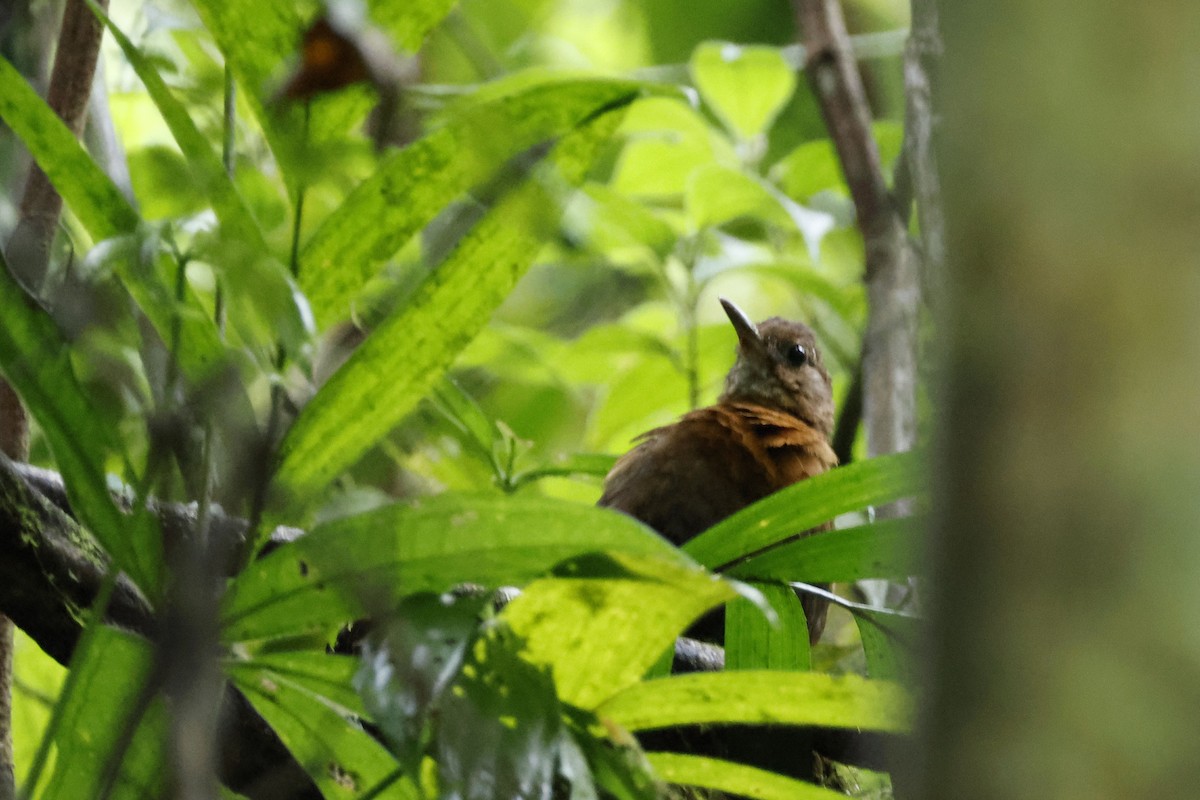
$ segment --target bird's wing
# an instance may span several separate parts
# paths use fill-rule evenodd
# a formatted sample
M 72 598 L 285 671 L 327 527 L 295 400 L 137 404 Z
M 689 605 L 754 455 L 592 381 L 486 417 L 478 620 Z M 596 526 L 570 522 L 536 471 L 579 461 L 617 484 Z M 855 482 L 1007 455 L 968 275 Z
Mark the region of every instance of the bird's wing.
M 755 404 L 740 402 L 727 404 L 729 408 L 739 415 L 764 449 L 775 470 L 775 485 L 771 488 L 779 489 L 801 480 L 824 472 L 837 465 L 838 459 L 823 434 L 790 414 Z
M 674 424 L 653 430 L 643 436 L 640 444 L 620 459 L 606 478 L 604 493 L 598 504 L 622 511 L 642 521 L 679 545 L 743 507 L 771 492 L 774 488 L 765 452 L 739 415 L 720 405 L 692 412 Z

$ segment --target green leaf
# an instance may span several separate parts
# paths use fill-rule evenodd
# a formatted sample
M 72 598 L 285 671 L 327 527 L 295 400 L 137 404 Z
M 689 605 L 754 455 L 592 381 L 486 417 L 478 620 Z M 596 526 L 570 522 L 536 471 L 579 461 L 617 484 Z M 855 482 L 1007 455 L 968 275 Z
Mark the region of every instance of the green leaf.
M 912 703 L 902 688 L 894 683 L 865 679 L 854 675 L 836 676 L 813 672 L 795 673 L 776 671 L 734 671 L 714 673 L 695 673 L 642 682 L 629 687 L 599 706 L 598 713 L 631 731 L 695 724 L 744 723 L 748 724 L 813 725 L 897 732 L 909 730 Z
M 44 787 L 36 795 L 45 800 L 73 800 L 100 795 L 100 781 L 136 706 L 151 671 L 153 654 L 149 643 L 134 635 L 106 627 L 99 627 L 85 648 L 76 653 L 71 664 L 73 688 L 58 701 L 64 704 L 54 740 L 56 752 L 53 771 Z M 120 765 L 114 797 L 158 797 L 166 789 L 165 743 L 167 739 L 166 713 L 160 700 L 152 701 L 138 723 Z
M 340 714 L 315 695 L 309 693 L 283 675 L 262 669 L 253 675 L 243 670 L 234 675 L 234 683 L 255 709 L 271 727 L 299 764 L 305 769 L 325 798 L 357 798 L 395 774 L 398 762 L 358 722 Z M 418 794 L 411 780 L 403 778 L 390 784 L 378 797 L 396 800 L 416 800 Z
M 685 205 L 693 224 L 698 228 L 716 226 L 741 218 L 752 218 L 784 229 L 793 228 L 802 235 L 813 259 L 817 258 L 820 241 L 835 225 L 831 215 L 805 208 L 757 177 L 737 169 L 714 164 L 697 169 L 689 180 L 685 197 Z
M 90 157 L 66 126 L 7 61 L 0 57 L 0 116 L 23 142 L 63 199 L 94 240 L 99 241 L 136 233 L 139 225 L 138 214 L 108 177 Z M 173 281 L 161 272 L 143 269 L 138 259 L 118 259 L 113 262 L 125 286 L 164 340 L 170 342 L 173 326 L 181 319 L 180 338 L 188 344 L 179 351 L 181 367 L 190 378 L 205 377 L 225 356 L 213 321 L 205 315 L 178 315 L 168 287 Z
M 547 184 L 551 176 L 539 173 L 506 194 L 459 244 L 449 258 L 417 288 L 411 301 L 392 314 L 373 332 L 303 410 L 282 444 L 281 461 L 276 479 L 285 507 L 301 508 L 316 501 L 327 483 L 355 462 L 414 408 L 423 396 L 478 331 L 532 263 L 547 232 L 531 229 L 534 220 L 543 218 L 556 201 Z M 611 113 L 633 99 L 631 92 L 599 111 L 597 117 L 561 139 L 548 158 L 568 186 L 579 183 L 620 120 L 620 113 Z
M 441 797 L 475 800 L 551 797 L 562 738 L 561 710 L 551 675 L 517 655 L 519 641 L 501 628 L 492 626 L 478 639 L 452 690 L 443 696 L 439 705 L 435 738 Z
M 736 596 L 734 587 L 695 567 L 658 559 L 622 555 L 585 556 L 562 565 L 554 577 L 533 582 L 505 608 L 502 617 L 525 642 L 527 659 L 551 667 L 560 699 L 588 710 L 640 679 L 670 644 L 705 611 Z
M 99 240 L 134 230 L 139 222 L 137 214 L 124 196 L 88 154 L 70 131 L 7 60 L 0 56 L 0 116 L 25 145 L 61 196 L 95 240 Z
M 47 440 L 62 474 L 72 509 L 114 560 L 151 598 L 157 597 L 162 563 L 161 541 L 155 519 L 145 511 L 126 515 L 117 508 L 109 489 L 105 469 L 108 455 L 113 452 L 128 463 L 119 439 L 77 382 L 71 363 L 71 349 L 48 314 L 32 303 L 10 275 L 7 263 L 0 252 L 0 354 L 0 369 L 26 404 Z
M 719 42 L 704 42 L 694 50 L 689 66 L 691 76 L 706 102 L 716 113 L 730 130 L 741 139 L 747 140 L 765 133 L 795 90 L 797 76 L 777 48 L 762 46 L 743 46 Z
M 827 138 L 802 143 L 772 166 L 769 171 L 770 178 L 789 196 L 803 203 L 818 192 L 832 190 L 848 195 L 841 165 L 832 141 Z M 889 169 L 899 156 L 903 140 L 903 126 L 893 122 L 884 121 L 872 123 L 872 132 L 879 148 L 881 161 L 885 169 Z
M 301 256 L 301 286 L 313 306 L 318 323 L 323 326 L 344 318 L 353 297 L 395 252 L 458 197 L 495 176 L 507 160 L 582 123 L 591 115 L 627 99 L 643 87 L 635 82 L 601 79 L 548 81 L 487 102 L 469 105 L 462 113 L 413 144 L 389 154 L 370 177 L 361 183 L 312 235 Z
M 192 120 L 190 113 L 173 95 L 155 68 L 93 0 L 88 0 L 89 7 L 109 30 L 151 97 L 188 162 L 193 176 L 212 203 L 215 212 L 223 227 L 239 244 L 250 248 L 257 253 L 266 254 L 267 247 L 262 234 L 226 172 L 219 157 Z
M 210 203 L 221 225 L 220 250 L 211 260 L 219 267 L 237 296 L 235 300 L 252 299 L 249 308 L 256 309 L 261 303 L 269 306 L 267 326 L 285 329 L 284 341 L 296 340 L 305 327 L 304 312 L 297 308 L 290 278 L 281 262 L 271 257 L 261 229 L 225 169 L 219 156 L 192 120 L 190 113 L 174 96 L 152 64 L 112 22 L 93 0 L 88 0 L 90 7 L 108 28 L 158 109 L 185 157 L 194 183 Z M 244 330 L 250 326 L 243 314 L 234 314 L 234 323 Z
M 647 758 L 660 778 L 671 783 L 698 787 L 764 800 L 845 800 L 845 794 L 746 765 L 707 757 L 675 753 L 652 752 L 647 754 Z
M 915 574 L 918 570 L 923 518 L 896 518 L 851 528 L 818 533 L 778 546 L 738 564 L 729 570 L 728 574 L 747 580 L 763 580 L 800 581 L 816 583 L 846 582 L 869 578 L 900 578 Z
M 839 468 L 800 482 L 773 494 L 740 511 L 691 540 L 683 549 L 704 566 L 715 569 L 828 521 L 841 514 L 911 496 L 921 491 L 924 484 L 920 453 L 909 452 L 870 459 Z
M 915 667 L 919 620 L 902 614 L 862 609 L 855 609 L 854 616 L 866 656 L 868 673 L 872 678 L 908 682 L 916 676 Z
M 227 642 L 320 633 L 364 615 L 375 601 L 390 606 L 402 596 L 422 591 L 444 591 L 463 582 L 489 587 L 524 584 L 561 561 L 587 552 L 617 552 L 686 564 L 691 563 L 663 539 L 624 514 L 549 498 L 443 495 L 414 506 L 396 505 L 329 522 L 250 565 L 229 587 L 223 607 L 224 637 Z
M 649 97 L 633 104 L 621 131 L 626 138 L 626 144 L 619 159 L 611 185 L 617 191 L 625 194 L 656 199 L 667 199 L 683 193 L 690 175 L 696 168 L 713 163 L 737 166 L 738 159 L 730 144 L 684 101 L 666 97 Z
M 248 682 L 267 671 L 282 676 L 304 690 L 356 714 L 365 715 L 361 697 L 351 683 L 360 665 L 358 657 L 312 651 L 296 651 L 258 654 L 247 660 L 232 660 L 225 662 L 226 673 Z
M 807 670 L 810 666 L 809 636 L 806 619 L 800 600 L 790 587 L 774 583 L 753 583 L 754 588 L 760 591 L 775 613 L 777 619 L 770 620 L 758 606 L 743 598 L 734 599 L 726 606 L 725 642 L 726 670 L 766 669 L 787 670 Z

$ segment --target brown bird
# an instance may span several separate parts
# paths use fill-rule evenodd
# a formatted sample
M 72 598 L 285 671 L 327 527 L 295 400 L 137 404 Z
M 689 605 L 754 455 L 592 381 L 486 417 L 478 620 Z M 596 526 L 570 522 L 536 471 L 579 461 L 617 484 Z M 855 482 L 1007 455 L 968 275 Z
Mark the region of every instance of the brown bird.
M 834 467 L 838 461 L 829 443 L 834 421 L 830 379 L 820 357 L 813 332 L 808 326 L 774 317 L 755 325 L 733 302 L 720 299 L 739 339 L 737 360 L 728 374 L 717 404 L 688 413 L 675 423 L 640 435 L 638 445 L 619 460 L 608 475 L 599 504 L 631 515 L 679 545 L 744 507 L 780 489 Z M 824 626 L 827 601 L 805 594 L 802 599 L 812 643 L 817 640 Z

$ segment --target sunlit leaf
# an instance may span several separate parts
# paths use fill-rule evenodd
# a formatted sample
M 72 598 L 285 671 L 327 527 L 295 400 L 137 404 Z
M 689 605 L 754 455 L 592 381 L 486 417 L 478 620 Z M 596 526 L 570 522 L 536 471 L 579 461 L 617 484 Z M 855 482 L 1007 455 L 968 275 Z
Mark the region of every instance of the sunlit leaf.
M 777 49 L 763 46 L 742 46 L 729 43 L 707 42 L 698 46 L 693 53 L 689 66 L 692 77 L 703 97 L 727 126 L 742 140 L 765 133 L 795 90 L 797 74 Z
M 616 556 L 585 556 L 561 566 L 554 577 L 533 582 L 504 610 L 502 617 L 526 642 L 527 658 L 551 667 L 561 699 L 584 708 L 592 708 L 618 690 L 638 680 L 658 660 L 659 654 L 703 612 L 735 596 L 735 588 L 696 568 L 653 559 Z
M 627 81 L 593 79 L 540 82 L 522 92 L 467 106 L 461 113 L 406 148 L 390 153 L 369 178 L 361 183 L 312 235 L 301 256 L 301 286 L 313 305 L 318 322 L 323 326 L 346 316 L 350 300 L 404 243 L 442 212 L 451 201 L 495 176 L 509 159 L 582 123 L 588 116 L 639 91 L 641 85 Z
M 739 161 L 731 146 L 719 133 L 711 128 L 701 115 L 679 99 L 659 97 L 641 99 L 632 106 L 620 132 L 626 137 L 626 143 L 616 168 L 612 183 L 613 189 L 627 194 L 653 199 L 667 199 L 683 193 L 693 169 L 714 163 L 736 166 Z
M 597 712 L 631 731 L 695 724 L 740 723 L 770 725 L 813 725 L 887 731 L 908 730 L 911 714 L 911 700 L 898 685 L 883 681 L 869 680 L 852 675 L 836 676 L 813 672 L 757 671 L 733 671 L 714 673 L 695 673 L 641 682 L 624 689 L 599 707 Z
M 5 59 L 0 56 L 0 115 L 28 149 L 68 206 L 96 241 L 136 233 L 140 219 L 129 202 L 86 152 L 67 127 Z M 136 261 L 121 259 L 113 262 L 125 286 L 165 341 L 170 340 L 173 326 L 182 320 L 180 335 L 187 345 L 179 351 L 180 366 L 190 377 L 202 377 L 224 358 L 224 352 L 211 319 L 200 315 L 176 315 L 176 303 L 163 301 L 163 289 L 172 283 L 161 273 L 141 269 Z
M 256 561 L 234 580 L 226 594 L 223 615 L 226 641 L 233 641 L 320 633 L 367 614 L 373 601 L 386 606 L 404 595 L 424 591 L 444 591 L 463 582 L 483 586 L 522 585 L 563 560 L 589 552 L 618 552 L 687 565 L 687 559 L 660 537 L 624 515 L 587 506 L 531 496 L 496 497 L 442 495 L 413 506 L 396 505 L 324 523 L 305 536 Z
M 557 169 L 557 178 L 538 172 L 507 193 L 461 241 L 450 256 L 416 290 L 411 300 L 381 323 L 300 414 L 283 443 L 276 486 L 293 511 L 316 501 L 327 483 L 352 464 L 412 410 L 454 358 L 486 323 L 489 316 L 531 265 L 547 232 L 531 228 L 531 220 L 543 218 L 556 201 L 548 180 L 578 184 L 619 121 L 619 109 L 634 97 L 630 94 L 599 111 L 599 116 L 563 138 L 546 159 Z

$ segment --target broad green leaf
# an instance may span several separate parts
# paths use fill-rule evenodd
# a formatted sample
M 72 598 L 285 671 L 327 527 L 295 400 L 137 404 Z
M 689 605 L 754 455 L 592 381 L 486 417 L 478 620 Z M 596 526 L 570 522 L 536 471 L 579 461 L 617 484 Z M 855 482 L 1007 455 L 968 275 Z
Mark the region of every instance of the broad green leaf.
M 445 209 L 450 202 L 494 177 L 509 159 L 574 127 L 609 106 L 627 101 L 642 85 L 628 81 L 589 79 L 552 81 L 536 84 L 524 91 L 498 97 L 489 102 L 469 105 L 457 116 L 404 149 L 390 153 L 371 176 L 359 185 L 311 236 L 301 256 L 301 286 L 313 306 L 318 323 L 323 326 L 346 317 L 350 300 L 401 246 Z
M 695 567 L 657 559 L 613 555 L 581 557 L 558 568 L 554 577 L 533 582 L 506 608 L 501 616 L 526 643 L 526 658 L 551 667 L 560 699 L 590 710 L 617 691 L 639 680 L 673 641 L 704 612 L 736 595 L 734 587 Z
M 795 90 L 796 74 L 778 49 L 764 46 L 742 46 L 729 43 L 705 42 L 696 48 L 690 61 L 689 70 L 704 99 L 731 131 L 741 139 L 747 140 L 765 133 Z
M 772 166 L 769 171 L 770 179 L 775 183 L 789 196 L 801 202 L 806 201 L 820 191 L 835 190 L 848 195 L 841 166 L 832 141 L 827 138 L 802 143 Z M 902 145 L 903 127 L 893 122 L 877 122 L 872 125 L 872 131 L 879 147 L 881 160 L 886 168 L 899 156 Z
M 282 652 L 258 654 L 248 660 L 228 660 L 224 666 L 227 674 L 249 681 L 265 671 L 283 676 L 300 688 L 356 714 L 365 714 L 361 697 L 351 683 L 360 665 L 358 657 L 312 651 L 286 651 Z
M 734 599 L 726 607 L 725 639 L 726 669 L 733 670 L 764 669 L 789 670 L 807 670 L 810 666 L 809 635 L 805 615 L 799 599 L 790 587 L 774 583 L 754 583 L 774 611 L 777 618 L 770 620 L 757 605 L 743 598 Z
M 854 675 L 836 676 L 813 672 L 796 673 L 779 671 L 734 671 L 714 673 L 694 673 L 647 681 L 630 686 L 597 708 L 598 713 L 631 731 L 695 724 L 745 723 L 749 724 L 812 725 L 900 732 L 910 728 L 911 700 L 900 686 L 884 681 L 869 680 Z
M 749 580 L 803 581 L 817 583 L 846 582 L 869 578 L 899 578 L 915 574 L 919 569 L 919 554 L 922 518 L 896 518 L 851 528 L 818 533 L 775 547 L 736 565 L 728 571 L 730 575 Z
M 99 796 L 101 781 L 134 709 L 152 668 L 153 655 L 150 643 L 131 634 L 101 626 L 88 641 L 87 646 L 73 657 L 71 667 L 73 688 L 59 700 L 65 703 L 54 740 L 56 751 L 53 770 L 45 786 L 36 795 L 44 800 L 74 800 Z M 122 760 L 113 797 L 127 798 L 158 797 L 165 790 L 166 772 L 165 756 L 166 716 L 162 701 L 153 700 L 134 729 L 132 740 Z
M 411 300 L 383 321 L 302 411 L 282 444 L 276 487 L 293 510 L 315 502 L 328 482 L 350 466 L 409 413 L 481 327 L 532 263 L 547 233 L 534 228 L 534 220 L 543 219 L 557 201 L 548 181 L 578 184 L 611 135 L 621 115 L 614 112 L 633 99 L 632 92 L 602 108 L 596 117 L 560 140 L 546 160 L 558 170 L 553 176 L 539 171 L 503 196 L 437 269 L 416 290 Z
M 683 549 L 708 568 L 715 569 L 804 531 L 822 524 L 841 514 L 911 496 L 921 491 L 924 485 L 920 453 L 909 452 L 870 459 L 839 468 L 800 482 L 767 497 L 742 510 L 689 541 Z
M 659 778 L 671 783 L 699 787 L 764 800 L 844 800 L 846 796 L 842 793 L 746 765 L 714 758 L 676 753 L 653 752 L 646 755 Z
M 347 718 L 281 674 L 265 669 L 252 674 L 240 670 L 234 677 L 234 683 L 254 708 L 272 728 L 296 760 L 306 771 L 327 800 L 360 797 L 395 773 L 398 762 L 355 719 Z M 404 778 L 394 782 L 377 797 L 396 800 L 416 800 L 418 794 L 411 780 Z
M 110 452 L 125 458 L 120 440 L 79 385 L 72 369 L 70 347 L 50 317 L 30 301 L 12 277 L 0 252 L 0 369 L 24 401 L 49 443 L 65 483 L 72 509 L 114 560 L 151 598 L 157 597 L 162 563 L 161 539 L 154 518 L 145 511 L 126 515 L 117 508 L 109 489 L 104 465 Z
M 818 256 L 820 240 L 835 226 L 831 215 L 805 208 L 774 187 L 755 176 L 733 168 L 712 164 L 696 170 L 689 180 L 685 197 L 685 205 L 693 224 L 698 228 L 716 226 L 741 218 L 754 218 L 784 229 L 793 228 L 801 234 L 814 261 Z
M 392 604 L 401 596 L 423 591 L 443 591 L 465 582 L 492 588 L 503 585 L 522 585 L 565 559 L 591 552 L 617 552 L 684 565 L 691 563 L 663 539 L 630 518 L 616 512 L 547 498 L 443 495 L 413 506 L 395 505 L 318 525 L 313 531 L 250 565 L 229 587 L 223 609 L 226 642 L 320 633 L 368 613 L 371 603 Z
M 715 163 L 737 166 L 738 159 L 730 143 L 708 124 L 702 116 L 682 100 L 664 97 L 649 97 L 634 103 L 621 129 L 626 141 L 612 180 L 612 186 L 617 192 L 653 199 L 671 199 L 684 192 L 689 177 L 696 168 Z
M 8 61 L 0 56 L 0 117 L 25 145 L 68 205 L 95 240 L 99 240 L 135 230 L 139 221 L 136 211 L 63 123 Z

